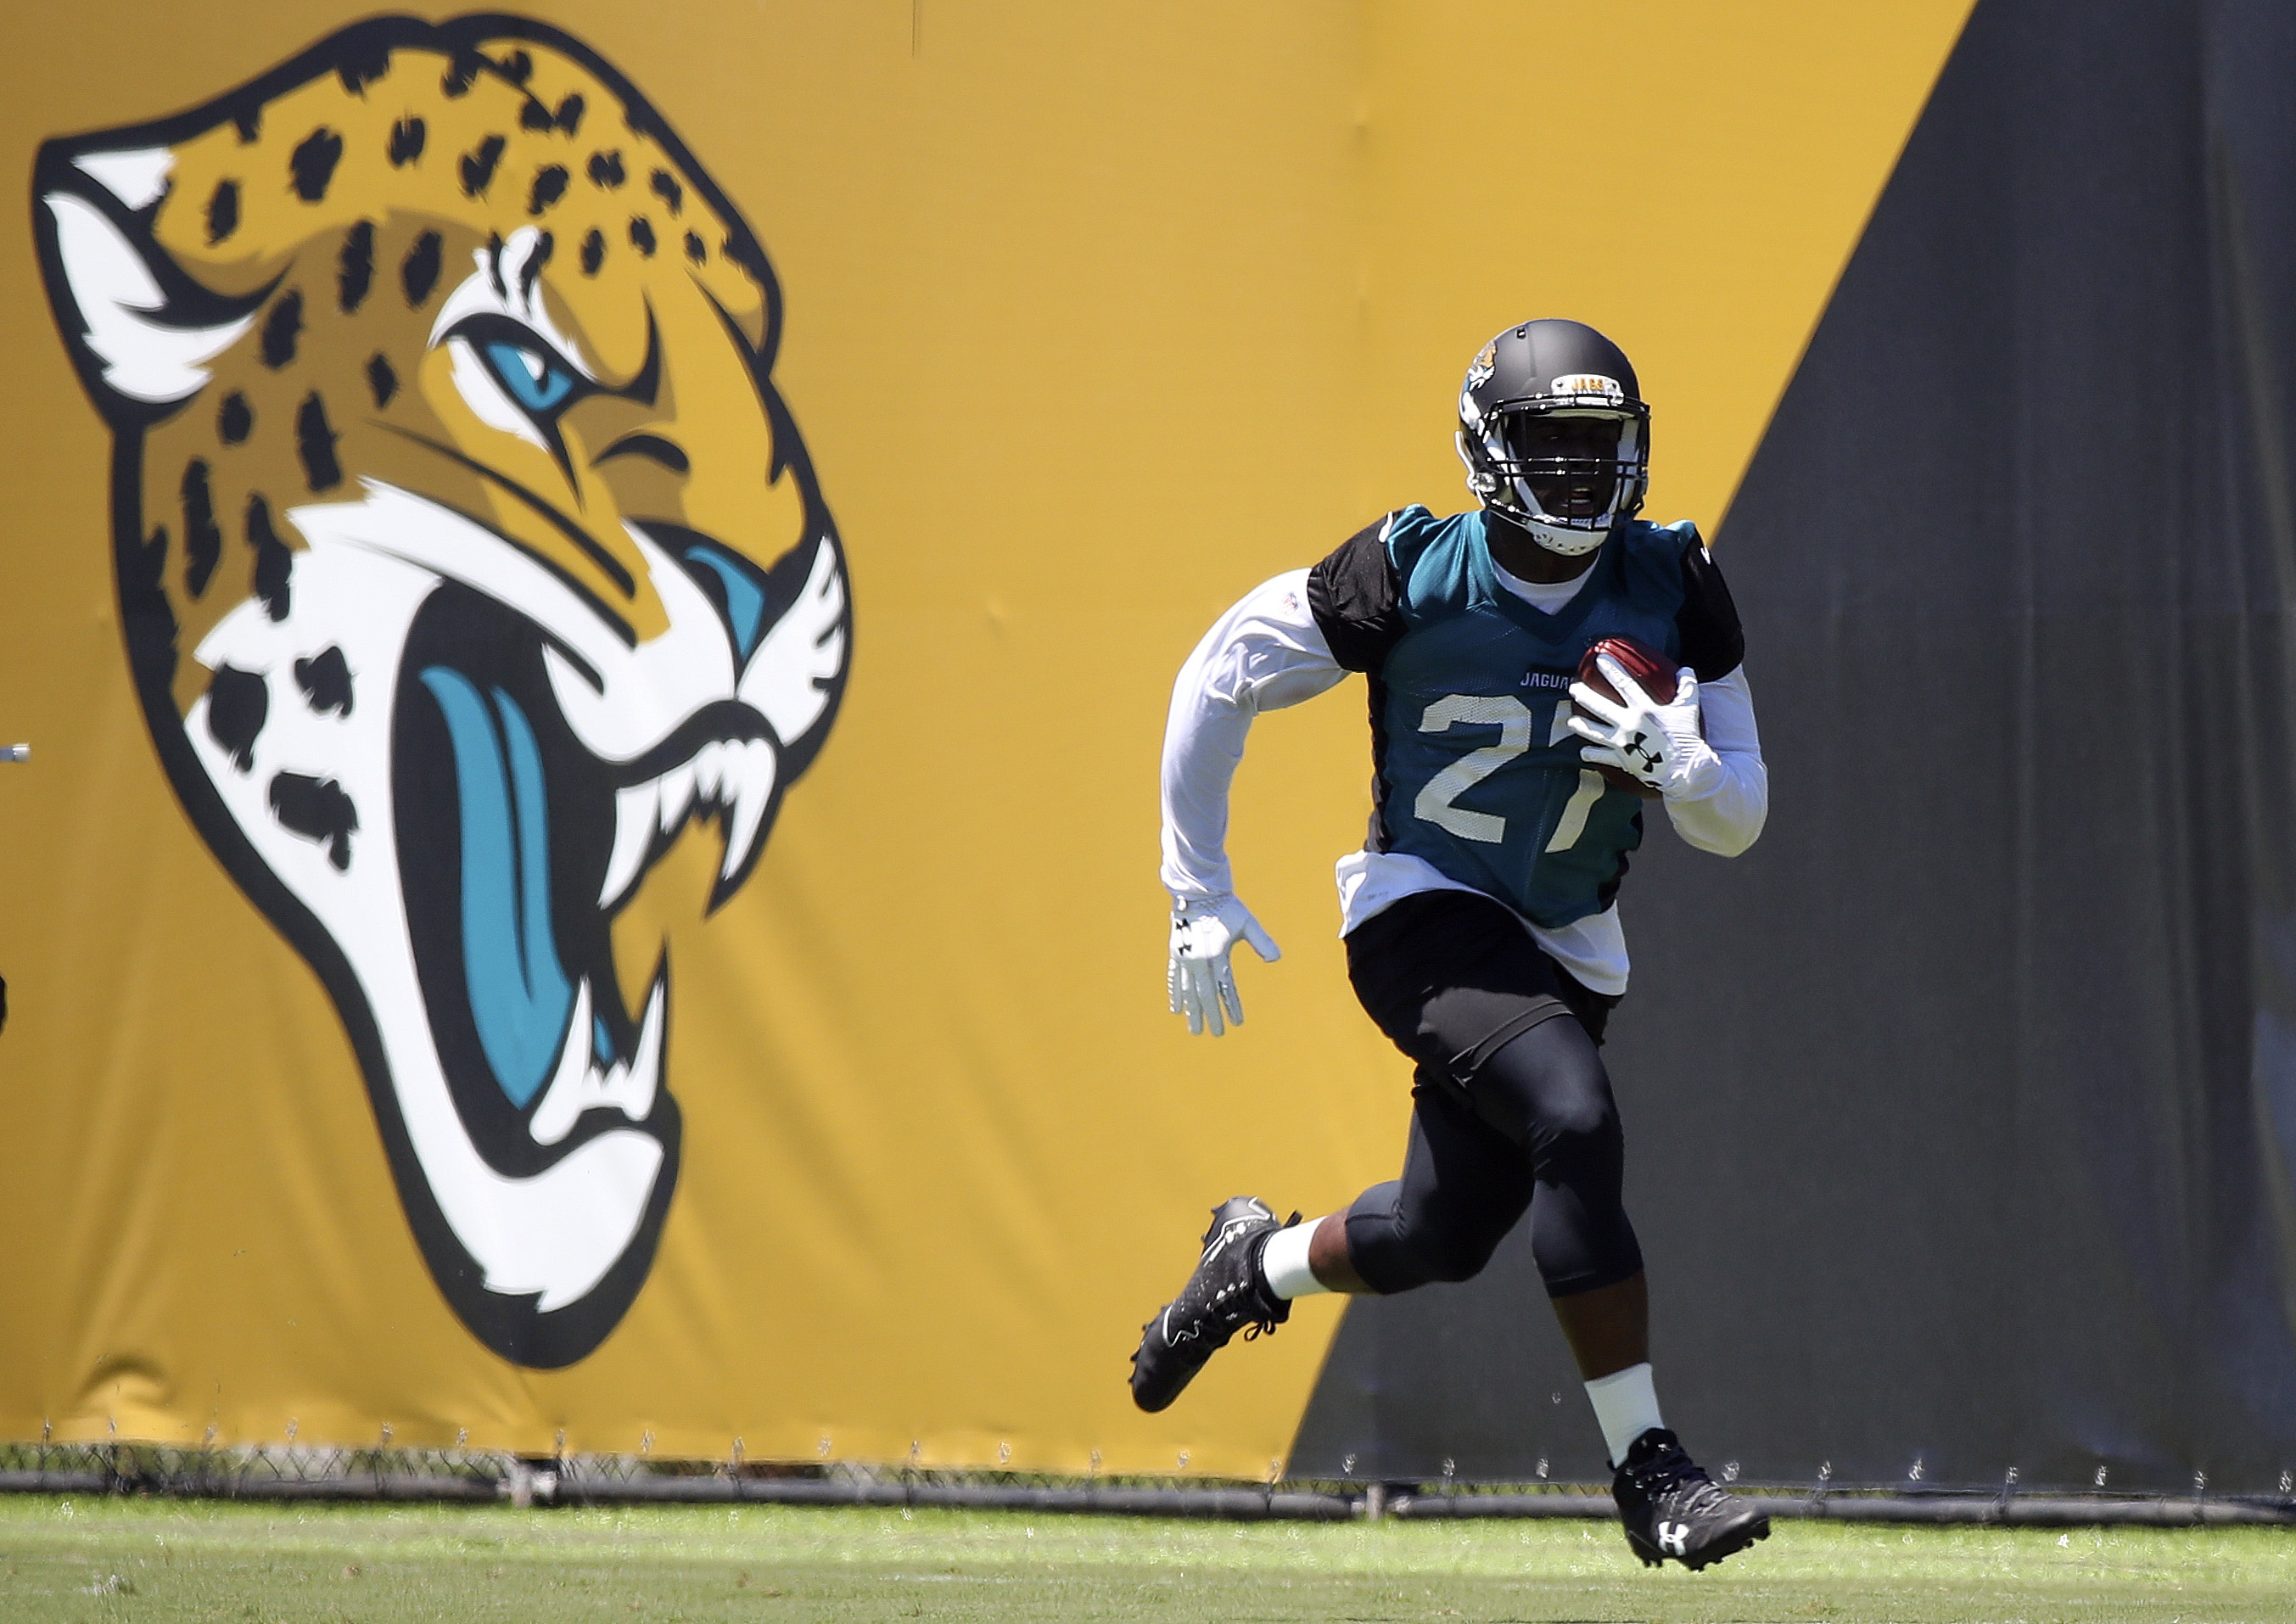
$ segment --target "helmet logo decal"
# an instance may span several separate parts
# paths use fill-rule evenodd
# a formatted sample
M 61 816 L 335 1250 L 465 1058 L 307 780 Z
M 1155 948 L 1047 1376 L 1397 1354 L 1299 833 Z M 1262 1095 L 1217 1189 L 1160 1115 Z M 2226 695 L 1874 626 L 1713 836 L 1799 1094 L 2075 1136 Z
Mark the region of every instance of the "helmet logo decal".
M 546 25 L 501 16 L 360 21 L 201 107 L 152 123 L 49 141 L 35 166 L 37 249 L 61 335 L 114 440 L 111 535 L 123 641 L 151 737 L 185 813 L 223 867 L 324 982 L 357 1059 L 405 1217 L 437 1289 L 479 1341 L 517 1365 L 557 1369 L 589 1356 L 624 1317 L 651 1271 L 682 1160 L 669 946 L 646 920 L 715 913 L 750 878 L 789 789 L 813 762 L 839 711 L 852 634 L 844 553 L 801 439 L 772 378 L 782 293 L 750 227 L 636 89 L 586 46 Z
M 1627 394 L 1617 380 L 1597 373 L 1572 373 L 1558 376 L 1552 381 L 1547 392 L 1552 396 L 1595 397 L 1611 403 L 1623 402 Z

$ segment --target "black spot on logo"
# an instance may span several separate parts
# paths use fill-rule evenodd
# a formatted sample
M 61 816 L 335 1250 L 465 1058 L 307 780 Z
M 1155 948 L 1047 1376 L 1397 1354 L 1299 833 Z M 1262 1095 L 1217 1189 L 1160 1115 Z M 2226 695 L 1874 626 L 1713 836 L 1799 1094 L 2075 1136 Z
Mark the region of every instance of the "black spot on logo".
M 259 495 L 250 497 L 245 523 L 246 541 L 255 554 L 253 589 L 265 604 L 269 618 L 275 622 L 284 620 L 291 609 L 290 583 L 292 560 L 291 551 L 275 531 L 266 500 Z
M 465 46 L 457 49 L 441 82 L 441 90 L 450 99 L 459 98 L 467 94 L 478 77 L 489 64 L 474 48 Z
M 702 239 L 698 234 L 690 231 L 685 234 L 684 244 L 686 254 L 691 261 L 698 265 L 706 261 L 707 250 Z
M 416 160 L 424 150 L 427 130 L 424 119 L 411 116 L 395 122 L 391 131 L 388 149 L 389 160 L 395 167 L 403 167 Z
M 442 240 L 439 232 L 424 231 L 406 254 L 401 268 L 402 283 L 406 302 L 410 308 L 419 307 L 426 301 L 436 286 L 441 267 Z
M 262 112 L 261 102 L 250 99 L 233 112 L 233 119 L 238 139 L 242 145 L 253 144 L 259 137 Z
M 472 152 L 462 158 L 460 168 L 461 184 L 466 196 L 476 198 L 488 190 L 507 143 L 501 135 L 488 135 Z
M 377 408 L 386 406 L 398 390 L 398 383 L 394 370 L 381 352 L 377 352 L 371 358 L 365 369 L 365 374 Z
M 676 216 L 682 210 L 683 190 L 678 181 L 665 170 L 656 169 L 651 176 L 650 190 L 665 202 L 671 215 Z
M 355 806 L 338 783 L 299 774 L 283 773 L 274 776 L 267 793 L 271 810 L 281 825 L 291 833 L 327 846 L 330 863 L 340 871 L 347 870 L 350 861 L 350 836 L 359 828 Z
M 656 250 L 656 240 L 651 223 L 642 216 L 632 219 L 629 228 L 629 239 L 644 256 L 651 258 Z
M 265 365 L 275 371 L 293 361 L 302 324 L 302 299 L 299 291 L 290 290 L 275 301 L 264 324 L 260 343 L 260 356 Z
M 533 248 L 527 257 L 520 271 L 521 297 L 523 300 L 531 303 L 534 286 L 541 272 L 554 254 L 555 242 L 554 234 L 547 231 L 537 232 Z
M 342 476 L 336 448 L 340 437 L 332 430 L 321 396 L 315 390 L 305 398 L 297 414 L 297 448 L 310 491 L 319 493 L 340 483 Z
M 220 437 L 227 444 L 241 444 L 247 439 L 253 425 L 253 414 L 243 395 L 236 390 L 226 395 L 218 411 L 217 426 Z
M 594 229 L 586 234 L 581 246 L 579 262 L 585 275 L 595 276 L 603 263 L 606 245 L 602 233 Z
M 626 183 L 626 172 L 619 152 L 603 152 L 591 155 L 586 167 L 586 174 L 592 183 L 604 189 L 615 189 Z
M 290 164 L 294 192 L 307 203 L 315 203 L 324 199 L 343 151 L 342 137 L 332 130 L 324 127 L 316 129 L 292 151 Z
M 539 216 L 562 198 L 569 185 L 569 172 L 565 167 L 553 164 L 543 168 L 535 175 L 529 203 L 529 216 Z
M 509 296 L 502 268 L 502 255 L 505 244 L 498 233 L 490 233 L 486 245 L 486 267 L 497 299 L 506 301 Z
M 373 284 L 374 227 L 371 222 L 361 221 L 347 234 L 339 258 L 340 308 L 346 315 L 356 311 L 365 299 Z
M 219 561 L 223 539 L 215 518 L 209 466 L 203 460 L 193 459 L 186 467 L 181 488 L 184 529 L 185 585 L 194 598 L 203 596 Z
M 761 287 L 771 285 L 773 279 L 762 250 L 754 241 L 742 238 L 730 233 L 721 243 L 720 253 L 730 263 L 737 267 Z
M 529 131 L 547 131 L 554 127 L 554 116 L 548 106 L 530 94 L 521 109 L 521 127 Z
M 229 237 L 238 226 L 240 217 L 239 186 L 236 182 L 226 179 L 218 182 L 209 198 L 206 211 L 207 235 L 209 245 L 218 244 Z
M 561 131 L 570 137 L 578 133 L 586 108 L 585 99 L 578 93 L 571 93 L 562 99 L 556 111 L 554 121 Z
M 253 748 L 267 717 L 267 685 L 262 676 L 226 664 L 213 673 L 207 690 L 208 706 L 206 726 L 210 737 L 228 756 L 240 773 L 250 772 L 254 762 Z
M 524 86 L 532 74 L 532 59 L 529 53 L 521 49 L 513 51 L 505 58 L 500 60 L 493 64 L 502 76 L 514 85 Z
M 353 709 L 352 677 L 340 647 L 331 645 L 316 655 L 294 660 L 293 675 L 312 711 L 348 717 Z

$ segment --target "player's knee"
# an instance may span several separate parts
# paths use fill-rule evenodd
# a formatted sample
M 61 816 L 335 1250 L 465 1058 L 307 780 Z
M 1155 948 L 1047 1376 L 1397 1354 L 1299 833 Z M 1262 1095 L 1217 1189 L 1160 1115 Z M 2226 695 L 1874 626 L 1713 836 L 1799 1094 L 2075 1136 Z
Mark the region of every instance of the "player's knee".
M 1480 1218 L 1473 1212 L 1444 1203 L 1405 1201 L 1399 1186 L 1391 1185 L 1372 1191 L 1349 1211 L 1348 1221 L 1349 1259 L 1358 1275 L 1375 1292 L 1390 1295 L 1431 1283 L 1456 1283 L 1474 1277 L 1487 1264 L 1511 1223 Z
M 1598 1051 L 1576 1020 L 1554 1019 L 1529 1029 L 1490 1054 L 1464 1082 L 1478 1112 L 1487 1123 L 1537 1152 L 1547 1145 L 1592 1145 L 1618 1132 L 1616 1111 L 1607 1073 Z
M 1546 1116 L 1541 1125 L 1552 1140 L 1580 1147 L 1598 1147 L 1623 1137 L 1619 1117 L 1608 1087 L 1598 1077 L 1590 1087 L 1570 1093 Z
M 1426 1209 L 1408 1216 L 1402 1241 L 1420 1277 L 1430 1283 L 1460 1283 L 1475 1277 L 1488 1265 L 1505 1231 L 1505 1227 L 1479 1221 L 1470 1213 Z
M 1623 1160 L 1623 1131 L 1611 1091 L 1598 1071 L 1588 1087 L 1563 1093 L 1542 1112 L 1534 1135 L 1535 1160 L 1542 1178 L 1567 1183 L 1620 1167 Z
M 1465 1231 L 1448 1231 L 1427 1236 L 1419 1247 L 1426 1276 L 1431 1282 L 1458 1283 L 1474 1278 L 1488 1264 L 1500 1237 Z

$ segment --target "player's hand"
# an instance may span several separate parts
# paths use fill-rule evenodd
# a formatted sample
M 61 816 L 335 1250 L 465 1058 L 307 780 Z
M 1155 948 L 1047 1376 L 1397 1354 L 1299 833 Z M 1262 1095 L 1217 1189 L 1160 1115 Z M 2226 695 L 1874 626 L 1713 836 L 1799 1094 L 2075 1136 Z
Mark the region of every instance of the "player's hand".
M 1688 666 L 1678 669 L 1675 699 L 1660 705 L 1613 660 L 1599 654 L 1597 664 L 1622 698 L 1616 703 L 1584 682 L 1573 683 L 1569 694 L 1574 709 L 1567 726 L 1589 742 L 1580 754 L 1586 764 L 1616 767 L 1669 799 L 1697 800 L 1716 791 L 1726 769 L 1702 734 L 1696 675 Z
M 1231 962 L 1232 948 L 1241 939 L 1266 962 L 1275 962 L 1282 956 L 1276 942 L 1233 894 L 1216 897 L 1176 901 L 1170 929 L 1168 988 L 1171 1012 L 1185 1016 L 1191 1034 L 1224 1035 L 1226 1021 L 1241 1026 L 1243 1015 Z

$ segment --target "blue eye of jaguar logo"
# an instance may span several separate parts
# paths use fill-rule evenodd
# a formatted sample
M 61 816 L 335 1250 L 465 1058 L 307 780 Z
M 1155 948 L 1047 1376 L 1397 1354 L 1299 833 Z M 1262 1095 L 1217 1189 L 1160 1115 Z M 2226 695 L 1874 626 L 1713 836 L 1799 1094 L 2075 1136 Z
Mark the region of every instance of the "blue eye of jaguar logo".
M 570 406 L 598 390 L 598 386 L 578 371 L 558 349 L 524 324 L 496 314 L 481 313 L 457 323 L 447 337 L 466 345 L 498 388 L 537 425 L 557 451 L 555 421 Z
M 518 405 L 537 416 L 553 414 L 572 398 L 581 380 L 558 356 L 539 345 L 497 338 L 481 342 L 478 348 L 493 376 Z

